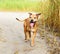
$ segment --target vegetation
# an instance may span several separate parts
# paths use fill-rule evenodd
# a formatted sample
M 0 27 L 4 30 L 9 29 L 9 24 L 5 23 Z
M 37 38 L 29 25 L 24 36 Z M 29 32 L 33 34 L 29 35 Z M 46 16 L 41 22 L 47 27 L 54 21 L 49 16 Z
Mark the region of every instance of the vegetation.
M 43 19 L 43 24 L 41 25 L 40 26 L 41 29 L 40 30 L 40 34 L 43 38 L 45 35 L 46 42 L 47 42 L 50 54 L 60 54 L 60 1 L 59 0 L 55 1 L 57 0 L 48 0 L 50 1 L 46 3 L 49 3 L 49 5 L 47 9 L 46 8 L 47 11 L 46 12 L 44 11 L 45 14 L 43 14 L 46 19 L 44 21 Z M 42 29 L 41 26 L 42 28 L 44 24 L 44 29 L 45 30 L 41 30 Z M 41 22 L 40 20 L 40 22 L 39 25 Z M 45 10 L 45 7 L 44 8 Z M 42 33 L 42 34 L 41 35 L 41 33 Z
M 40 0 L 0 0 L 0 10 L 4 10 L 13 11 L 37 11 L 38 6 L 39 8 L 38 2 L 39 4 Z

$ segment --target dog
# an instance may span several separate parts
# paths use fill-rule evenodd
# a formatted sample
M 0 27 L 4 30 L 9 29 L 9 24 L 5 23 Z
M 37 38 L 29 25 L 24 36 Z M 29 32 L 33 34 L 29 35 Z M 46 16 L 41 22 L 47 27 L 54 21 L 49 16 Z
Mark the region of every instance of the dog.
M 41 13 L 35 14 L 31 13 L 27 13 L 29 14 L 29 17 L 28 18 L 24 20 L 19 20 L 17 17 L 16 20 L 18 20 L 20 22 L 24 22 L 24 31 L 25 37 L 25 41 L 28 41 L 31 37 L 31 46 L 34 46 L 34 40 L 36 36 L 38 24 L 38 19 L 40 14 L 41 16 Z

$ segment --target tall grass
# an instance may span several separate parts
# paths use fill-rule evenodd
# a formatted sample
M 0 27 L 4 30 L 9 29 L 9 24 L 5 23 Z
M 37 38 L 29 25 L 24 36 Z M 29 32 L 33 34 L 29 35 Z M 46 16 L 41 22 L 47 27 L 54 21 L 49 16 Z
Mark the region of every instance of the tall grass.
M 37 4 L 42 1 L 39 0 L 0 0 L 0 10 L 14 10 L 27 11 L 34 11 L 32 10 L 37 11 L 38 8 L 36 7 L 41 7 Z

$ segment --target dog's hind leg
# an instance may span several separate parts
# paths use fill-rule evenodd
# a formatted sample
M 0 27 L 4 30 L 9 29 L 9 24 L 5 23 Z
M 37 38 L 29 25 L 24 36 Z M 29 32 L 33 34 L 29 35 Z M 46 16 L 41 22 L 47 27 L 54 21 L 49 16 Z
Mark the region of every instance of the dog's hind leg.
M 24 26 L 24 30 L 25 38 L 25 42 L 27 39 L 26 28 L 25 24 Z
M 31 39 L 31 32 L 29 30 L 29 36 Z
M 25 32 L 25 40 L 27 40 L 27 36 Z

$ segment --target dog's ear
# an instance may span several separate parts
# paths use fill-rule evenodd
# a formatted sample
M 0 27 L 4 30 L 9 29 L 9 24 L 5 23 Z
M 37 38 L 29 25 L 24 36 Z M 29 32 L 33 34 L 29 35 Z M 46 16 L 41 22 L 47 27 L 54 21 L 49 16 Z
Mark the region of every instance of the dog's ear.
M 40 13 L 39 13 L 35 15 L 37 15 L 38 16 L 42 14 Z
M 42 13 L 39 13 L 37 14 L 36 15 L 39 20 L 41 14 Z
M 31 18 L 32 13 L 27 13 L 29 14 L 29 18 Z
M 27 14 L 32 15 L 32 13 L 29 13 Z
M 40 18 L 38 17 L 42 14 L 40 13 L 38 13 L 37 15 L 36 13 L 37 18 Z

